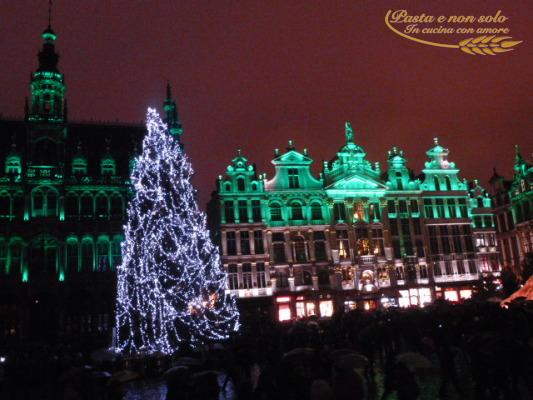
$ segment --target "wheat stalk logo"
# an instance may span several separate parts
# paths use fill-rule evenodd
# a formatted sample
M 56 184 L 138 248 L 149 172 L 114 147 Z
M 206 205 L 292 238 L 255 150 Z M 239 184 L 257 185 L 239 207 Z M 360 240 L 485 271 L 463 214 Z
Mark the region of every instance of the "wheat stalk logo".
M 508 36 L 504 36 L 498 37 L 494 35 L 489 36 L 485 35 L 474 38 L 468 38 L 459 42 L 459 48 L 464 52 L 471 55 L 496 55 L 500 53 L 508 52 L 514 50 L 512 48 L 523 41 L 506 40 L 512 38 Z
M 495 55 L 506 52 L 513 51 L 512 46 L 513 47 L 523 42 L 522 41 L 510 40 L 513 37 L 507 36 L 485 35 L 474 38 L 473 37 L 462 40 L 459 44 L 452 44 L 432 42 L 408 35 L 398 30 L 392 26 L 389 20 L 389 17 L 393 10 L 389 10 L 385 16 L 385 23 L 388 28 L 396 34 L 409 40 L 427 45 L 438 47 L 447 48 L 459 49 L 468 54 L 473 55 Z

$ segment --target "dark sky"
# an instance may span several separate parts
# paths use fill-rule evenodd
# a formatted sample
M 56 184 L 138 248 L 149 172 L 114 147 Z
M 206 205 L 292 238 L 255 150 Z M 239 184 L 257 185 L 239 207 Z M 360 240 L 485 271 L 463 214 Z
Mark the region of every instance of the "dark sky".
M 465 177 L 487 181 L 494 166 L 507 177 L 512 174 L 513 146 L 520 143 L 526 156 L 533 151 L 532 127 L 533 33 L 531 26 L 533 3 L 526 1 L 441 1 L 437 2 L 375 1 L 175 1 L 105 1 L 57 0 L 53 9 L 53 28 L 58 35 L 57 48 L 60 53 L 60 69 L 66 76 L 70 120 L 141 121 L 148 106 L 161 107 L 167 78 L 171 82 L 184 128 L 186 149 L 192 160 L 202 204 L 208 201 L 216 176 L 222 173 L 239 146 L 247 157 L 271 178 L 273 148 L 285 148 L 288 139 L 293 139 L 298 149 L 308 148 L 318 171 L 323 159 L 331 159 L 344 140 L 343 123 L 350 119 L 356 134 L 356 142 L 366 149 L 369 161 L 385 162 L 386 151 L 396 145 L 405 150 L 411 168 L 419 173 L 434 136 L 440 136 L 442 144 L 451 150 L 450 160 L 455 161 Z M 525 41 L 512 52 L 492 57 L 470 56 L 456 50 L 432 47 L 407 41 L 387 30 L 383 17 L 389 8 L 437 14 L 494 14 L 499 8 L 508 18 L 513 38 Z M 46 26 L 47 1 L 12 0 L 0 2 L 0 20 L 2 28 L 0 67 L 1 81 L 0 112 L 5 116 L 22 116 L 30 72 L 36 68 L 41 33 Z

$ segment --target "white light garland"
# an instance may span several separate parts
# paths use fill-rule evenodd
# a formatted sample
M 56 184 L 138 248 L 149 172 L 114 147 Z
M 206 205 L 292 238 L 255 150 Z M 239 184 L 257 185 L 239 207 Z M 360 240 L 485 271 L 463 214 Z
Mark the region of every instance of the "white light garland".
M 193 347 L 208 341 L 224 339 L 239 328 L 238 313 L 234 297 L 225 296 L 225 275 L 222 268 L 217 247 L 213 245 L 206 227 L 205 214 L 198 209 L 191 180 L 193 173 L 191 165 L 177 140 L 169 134 L 168 129 L 154 109 L 147 109 L 147 133 L 143 142 L 143 153 L 137 159 L 131 177 L 134 193 L 128 209 L 128 223 L 125 227 L 125 240 L 122 245 L 123 261 L 117 269 L 117 291 L 115 351 L 132 355 L 143 355 L 157 353 L 172 354 L 185 342 Z

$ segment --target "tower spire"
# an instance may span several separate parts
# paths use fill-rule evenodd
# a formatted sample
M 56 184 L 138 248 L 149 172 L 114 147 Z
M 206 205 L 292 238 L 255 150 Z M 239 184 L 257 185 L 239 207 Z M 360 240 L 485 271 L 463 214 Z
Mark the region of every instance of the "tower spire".
M 52 12 L 52 8 L 53 4 L 52 0 L 49 0 L 48 15 L 48 29 L 51 30 Z
M 30 83 L 31 95 L 31 103 L 27 115 L 28 120 L 46 120 L 50 122 L 64 122 L 65 118 L 64 99 L 65 87 L 63 74 L 59 70 L 58 66 L 59 56 L 55 49 L 55 41 L 57 37 L 51 26 L 52 22 L 52 11 L 53 1 L 49 0 L 48 9 L 48 25 L 41 35 L 43 40 L 42 47 L 38 54 L 38 69 L 32 74 Z
M 177 108 L 175 101 L 172 97 L 171 86 L 169 81 L 167 81 L 166 92 L 166 98 L 164 102 L 164 106 L 165 116 L 164 122 L 168 125 L 171 134 L 179 138 L 183 134 L 183 130 L 181 124 L 179 120 Z

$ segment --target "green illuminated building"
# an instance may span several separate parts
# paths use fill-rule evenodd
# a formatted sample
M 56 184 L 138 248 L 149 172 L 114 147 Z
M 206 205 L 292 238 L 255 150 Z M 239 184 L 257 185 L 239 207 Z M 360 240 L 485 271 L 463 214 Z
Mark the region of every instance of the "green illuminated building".
M 471 184 L 460 178 L 457 166 L 448 159 L 449 151 L 435 139 L 420 177 L 415 177 L 409 168 L 403 151 L 395 147 L 388 152 L 388 166 L 384 172 L 379 164 L 368 161 L 364 149 L 357 145 L 352 127 L 346 122 L 344 143 L 332 161 L 324 163 L 322 173 L 317 177 L 311 171 L 312 159 L 306 149 L 298 151 L 291 140 L 285 152 L 276 149 L 272 162 L 276 172 L 271 179 L 257 172 L 253 164 L 239 151 L 224 175 L 219 176 L 216 191 L 209 207 L 213 226 L 220 244 L 227 273 L 228 290 L 242 298 L 270 300 L 280 320 L 313 315 L 328 316 L 337 308 L 374 308 L 380 305 L 424 305 L 439 297 L 458 302 L 471 296 L 473 287 L 483 273 L 497 273 L 500 269 L 490 197 L 477 181 Z
M 75 342 L 90 339 L 108 346 L 112 326 L 115 300 L 115 269 L 121 260 L 121 245 L 126 206 L 129 192 L 129 176 L 136 147 L 141 142 L 145 129 L 142 125 L 111 123 L 81 123 L 68 121 L 65 78 L 58 66 L 59 57 L 55 49 L 56 35 L 49 26 L 42 35 L 43 43 L 38 56 L 39 67 L 31 76 L 30 85 L 31 99 L 26 103 L 24 120 L 0 120 L 0 312 L 0 341 L 71 339 Z M 175 135 L 182 133 L 175 105 L 168 86 L 165 103 L 166 119 Z

